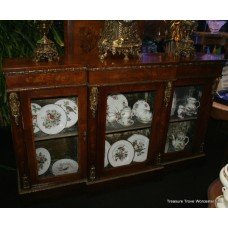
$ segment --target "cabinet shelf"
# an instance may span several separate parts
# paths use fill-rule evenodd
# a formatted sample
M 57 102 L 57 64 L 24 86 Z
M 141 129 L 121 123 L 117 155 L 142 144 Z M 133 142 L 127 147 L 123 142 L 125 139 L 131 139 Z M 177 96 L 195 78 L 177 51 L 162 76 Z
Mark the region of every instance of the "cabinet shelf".
M 118 123 L 109 124 L 106 129 L 106 134 L 110 134 L 122 132 L 138 130 L 145 129 L 147 129 L 151 127 L 151 122 L 147 123 L 142 123 L 136 120 L 136 119 L 132 119 L 134 120 L 134 124 L 132 126 L 126 127 L 125 127 Z
M 174 118 L 176 117 L 170 119 L 169 123 L 170 122 L 181 122 L 195 120 L 199 117 L 196 116 L 194 117 L 187 117 L 182 119 L 178 118 Z
M 41 141 L 53 139 L 63 138 L 75 136 L 75 137 L 78 136 L 78 132 L 74 129 L 70 131 L 69 130 L 65 131 L 67 130 L 63 130 L 60 134 L 50 135 L 48 135 L 42 132 L 39 132 L 35 134 L 34 140 L 37 141 Z

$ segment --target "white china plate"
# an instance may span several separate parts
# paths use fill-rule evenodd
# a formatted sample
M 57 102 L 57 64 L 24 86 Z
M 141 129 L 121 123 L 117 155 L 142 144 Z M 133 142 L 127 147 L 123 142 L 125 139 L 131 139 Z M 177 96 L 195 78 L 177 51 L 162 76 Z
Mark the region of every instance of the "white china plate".
M 111 146 L 109 142 L 106 140 L 105 141 L 105 152 L 104 163 L 104 167 L 107 167 L 109 163 L 108 158 L 108 152 Z
M 41 131 L 47 134 L 56 134 L 60 132 L 65 128 L 67 121 L 67 117 L 65 111 L 59 106 L 55 104 L 48 104 L 50 105 L 46 105 L 40 109 L 40 111 L 37 116 L 37 124 Z
M 58 175 L 62 175 L 66 174 L 75 173 L 78 171 L 78 163 L 75 161 L 71 159 L 62 159 L 57 161 L 53 164 L 52 169 L 52 171 L 53 175 L 57 176 Z
M 38 175 L 42 175 L 43 174 L 47 171 L 49 167 L 51 162 L 51 158 L 50 154 L 48 150 L 44 148 L 37 148 L 36 151 L 36 155 L 38 171 Z
M 119 140 L 113 144 L 109 150 L 108 155 L 108 159 L 110 163 L 113 167 L 117 167 L 127 165 L 131 163 L 134 157 L 134 149 L 131 143 L 125 140 Z
M 37 124 L 37 116 L 41 108 L 41 106 L 35 103 L 31 103 L 32 117 L 33 125 L 33 129 L 34 133 L 36 133 L 40 131 L 40 130 Z
M 150 110 L 150 107 L 148 103 L 144 100 L 138 100 L 133 106 L 132 111 L 135 116 L 138 117 L 140 112 L 141 111 L 145 109 L 148 110 Z
M 132 136 L 128 138 L 128 140 L 133 146 L 135 155 L 133 161 L 138 162 L 144 162 L 147 158 L 149 144 L 149 140 L 146 136 L 138 134 L 133 134 Z
M 113 106 L 119 111 L 117 112 L 121 112 L 121 111 L 123 108 L 128 106 L 128 102 L 126 97 L 122 94 L 117 94 L 109 96 L 108 95 L 107 103 L 110 107 Z
M 69 99 L 60 99 L 62 100 L 58 100 L 55 104 L 59 106 L 65 111 L 67 118 L 66 128 L 70 128 L 71 127 L 75 124 L 77 123 L 78 119 L 78 109 L 77 104 L 73 101 Z
M 215 204 L 216 208 L 226 208 L 226 206 L 224 204 L 224 197 L 225 196 L 222 195 L 218 196 L 215 200 Z

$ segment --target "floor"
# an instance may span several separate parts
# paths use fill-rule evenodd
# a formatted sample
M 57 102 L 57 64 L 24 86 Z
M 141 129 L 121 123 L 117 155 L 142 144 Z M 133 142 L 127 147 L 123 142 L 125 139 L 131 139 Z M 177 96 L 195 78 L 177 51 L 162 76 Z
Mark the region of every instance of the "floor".
M 189 164 L 176 170 L 157 175 L 149 180 L 137 182 L 111 190 L 104 189 L 101 191 L 93 193 L 76 193 L 72 192 L 68 194 L 50 198 L 45 198 L 42 200 L 33 199 L 29 196 L 25 197 L 20 197 L 17 193 L 17 185 L 16 174 L 14 170 L 10 170 L 0 169 L 0 207 L 23 208 L 21 207 L 36 208 L 63 208 L 67 207 L 82 208 L 111 208 L 121 207 L 128 208 L 132 207 L 137 208 L 142 208 L 191 207 L 207 207 L 207 190 L 211 182 L 218 177 L 219 171 L 224 164 L 228 162 L 224 156 L 228 135 L 228 129 L 227 122 L 221 122 L 211 119 L 209 123 L 208 129 L 205 142 L 205 150 L 208 156 L 202 162 L 195 164 Z M 15 167 L 15 163 L 12 144 L 10 129 L 3 127 L 0 131 L 0 164 Z

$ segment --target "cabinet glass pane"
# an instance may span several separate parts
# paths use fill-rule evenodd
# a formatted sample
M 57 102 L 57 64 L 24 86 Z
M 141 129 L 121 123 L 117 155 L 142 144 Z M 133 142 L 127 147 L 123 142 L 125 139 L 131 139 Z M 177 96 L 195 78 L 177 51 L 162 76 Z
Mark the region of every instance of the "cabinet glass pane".
M 67 174 L 72 173 L 77 173 L 79 166 L 77 162 L 78 138 L 78 97 L 58 97 L 60 98 L 36 99 L 31 100 L 31 108 L 33 123 L 33 131 L 34 135 L 36 156 L 37 160 L 38 174 L 41 177 L 54 176 Z
M 173 97 L 171 112 L 171 120 L 186 119 L 193 119 L 197 117 L 200 107 L 200 101 L 202 94 L 202 87 L 200 86 L 186 86 L 182 87 L 177 87 L 174 92 Z
M 108 168 L 113 167 L 118 167 L 132 164 L 138 162 L 145 162 L 147 159 L 149 144 L 150 132 L 151 124 L 153 117 L 154 92 L 136 92 L 134 93 L 112 94 L 107 97 L 106 125 L 106 136 L 104 156 L 104 167 Z
M 166 142 L 165 147 L 165 153 L 175 152 L 184 151 L 191 151 L 192 147 L 192 142 L 196 126 L 195 121 L 180 121 L 182 122 L 178 122 L 170 123 L 169 126 Z

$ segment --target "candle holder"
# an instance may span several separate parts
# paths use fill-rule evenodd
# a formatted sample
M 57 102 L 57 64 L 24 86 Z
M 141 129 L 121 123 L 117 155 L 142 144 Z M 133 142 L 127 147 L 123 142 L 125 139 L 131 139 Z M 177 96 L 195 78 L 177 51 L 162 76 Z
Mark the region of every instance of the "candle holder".
M 54 42 L 47 38 L 47 35 L 53 23 L 53 21 L 44 20 L 40 20 L 35 22 L 40 33 L 43 35 L 41 39 L 37 42 L 37 46 L 35 50 L 34 57 L 34 61 L 39 62 L 46 61 L 51 62 L 49 61 L 59 60 L 59 56 L 56 48 Z

